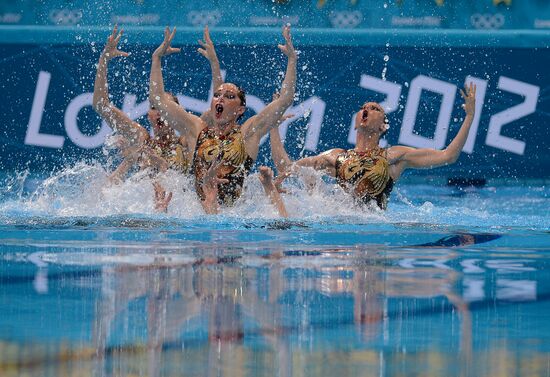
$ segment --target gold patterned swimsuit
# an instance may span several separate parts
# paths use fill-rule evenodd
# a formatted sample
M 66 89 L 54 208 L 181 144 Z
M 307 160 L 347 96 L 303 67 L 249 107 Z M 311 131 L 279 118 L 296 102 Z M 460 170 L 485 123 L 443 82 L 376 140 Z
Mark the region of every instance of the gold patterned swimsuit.
M 156 138 L 151 138 L 145 143 L 155 151 L 158 156 L 163 158 L 169 163 L 169 167 L 182 173 L 188 173 L 191 164 L 185 153 L 186 148 L 181 143 L 180 139 L 175 135 L 165 135 L 167 142 L 162 144 L 161 141 Z
M 393 187 L 393 180 L 389 174 L 389 165 L 387 159 L 387 149 L 375 148 L 363 152 L 359 152 L 352 149 L 345 151 L 338 155 L 336 162 L 336 177 L 339 184 L 347 191 L 352 193 L 354 197 L 360 199 L 362 202 L 367 203 L 374 200 L 381 209 L 386 209 L 389 195 Z
M 226 135 L 219 136 L 210 128 L 206 127 L 200 132 L 198 137 L 193 160 L 193 168 L 195 176 L 195 184 L 196 192 L 203 201 L 204 195 L 202 188 L 202 182 L 210 165 L 218 158 L 222 158 L 221 172 L 218 177 L 227 179 L 229 183 L 223 183 L 218 185 L 218 201 L 223 204 L 228 205 L 232 205 L 241 194 L 244 181 L 253 165 L 254 161 L 245 151 L 245 147 L 240 128 L 235 128 Z

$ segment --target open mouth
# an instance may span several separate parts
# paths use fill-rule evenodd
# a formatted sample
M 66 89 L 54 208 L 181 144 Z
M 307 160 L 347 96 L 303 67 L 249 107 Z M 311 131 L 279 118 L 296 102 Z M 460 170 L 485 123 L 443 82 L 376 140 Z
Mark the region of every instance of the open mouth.
M 368 116 L 368 110 L 363 110 L 362 116 L 362 120 L 364 121 L 367 120 Z
M 221 104 L 217 104 L 215 107 L 215 112 L 217 117 L 221 116 L 221 115 L 223 112 L 223 105 Z

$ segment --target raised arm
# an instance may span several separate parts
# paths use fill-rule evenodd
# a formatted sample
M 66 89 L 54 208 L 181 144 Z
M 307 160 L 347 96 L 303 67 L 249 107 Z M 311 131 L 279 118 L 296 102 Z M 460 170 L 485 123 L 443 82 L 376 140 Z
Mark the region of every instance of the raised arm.
M 210 37 L 209 32 L 208 26 L 205 26 L 204 32 L 203 39 L 198 41 L 202 48 L 198 48 L 198 52 L 206 58 L 210 63 L 212 79 L 211 78 L 212 86 L 214 91 L 223 84 L 223 78 L 221 72 L 219 61 L 216 53 L 214 45 Z M 201 119 L 209 125 L 213 125 L 213 118 L 210 109 L 208 109 L 201 115 Z
M 282 174 L 290 169 L 293 162 L 288 155 L 281 140 L 279 132 L 278 125 L 270 130 L 270 143 L 272 159 L 278 174 Z M 282 117 L 278 123 L 278 124 L 282 123 L 283 119 Z
M 408 168 L 432 168 L 454 163 L 458 158 L 467 139 L 468 135 L 475 113 L 475 104 L 476 86 L 470 83 L 469 87 L 465 87 L 465 92 L 460 90 L 461 95 L 464 100 L 463 108 L 465 109 L 466 115 L 463 123 L 458 133 L 446 149 L 440 150 L 425 148 L 418 149 L 410 147 L 400 146 L 391 147 L 388 152 L 388 158 L 391 166 L 390 173 L 394 179 L 398 178 L 402 171 Z
M 122 30 L 118 31 L 117 26 L 115 26 L 112 33 L 108 38 L 107 42 L 99 58 L 94 86 L 93 101 L 93 108 L 107 123 L 112 129 L 125 137 L 130 143 L 135 145 L 144 141 L 148 136 L 147 131 L 138 124 L 130 119 L 126 114 L 111 103 L 108 95 L 107 72 L 108 64 L 111 59 L 121 56 L 126 57 L 128 53 L 118 50 L 117 46 L 122 34 Z
M 151 68 L 149 98 L 151 104 L 160 110 L 161 114 L 167 121 L 169 125 L 178 131 L 189 140 L 196 140 L 200 131 L 203 127 L 204 123 L 200 118 L 188 112 L 174 101 L 169 94 L 165 92 L 161 65 L 161 57 L 179 52 L 180 48 L 174 48 L 170 46 L 172 40 L 175 34 L 176 28 L 171 33 L 168 27 L 164 33 L 164 39 L 160 46 L 155 51 L 152 56 L 152 64 Z
M 219 86 L 223 84 L 223 80 L 222 76 L 219 61 L 215 49 L 213 42 L 210 37 L 208 26 L 205 26 L 204 32 L 203 36 L 204 40 L 200 40 L 198 41 L 202 48 L 198 48 L 198 52 L 206 58 L 207 58 L 210 64 L 212 77 L 212 84 L 214 89 L 218 88 Z
M 271 127 L 275 126 L 277 121 L 284 113 L 287 108 L 293 103 L 295 91 L 297 55 L 292 43 L 290 32 L 290 26 L 286 25 L 283 29 L 283 36 L 285 40 L 285 45 L 277 45 L 280 49 L 288 58 L 287 67 L 279 98 L 273 101 L 269 104 L 255 117 L 248 120 L 242 127 L 243 133 L 245 140 L 247 152 L 253 159 L 257 156 L 260 139 L 268 132 Z

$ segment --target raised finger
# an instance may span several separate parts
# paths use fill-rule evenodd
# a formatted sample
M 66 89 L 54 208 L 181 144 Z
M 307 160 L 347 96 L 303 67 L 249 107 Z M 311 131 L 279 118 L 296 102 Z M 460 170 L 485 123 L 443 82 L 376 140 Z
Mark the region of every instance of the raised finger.
M 286 24 L 284 27 L 283 34 L 285 38 L 286 39 L 290 39 L 290 24 Z
M 466 96 L 465 92 L 461 89 L 460 88 L 460 93 L 462 98 L 465 99 L 466 97 Z
M 199 39 L 198 42 L 203 48 L 206 48 L 207 46 L 206 42 L 202 40 Z
M 168 196 L 166 198 L 166 203 L 169 203 L 171 201 L 173 193 L 172 195 L 172 192 L 169 192 Z
M 208 25 L 206 25 L 204 31 L 204 40 L 207 42 L 211 42 L 211 38 L 210 38 Z
M 175 29 L 173 29 L 171 34 L 170 35 L 169 41 L 170 43 L 173 39 L 175 35 L 176 31 L 176 27 L 173 28 Z
M 121 38 L 123 31 L 123 30 L 122 28 L 118 34 L 115 39 L 115 43 L 118 44 Z

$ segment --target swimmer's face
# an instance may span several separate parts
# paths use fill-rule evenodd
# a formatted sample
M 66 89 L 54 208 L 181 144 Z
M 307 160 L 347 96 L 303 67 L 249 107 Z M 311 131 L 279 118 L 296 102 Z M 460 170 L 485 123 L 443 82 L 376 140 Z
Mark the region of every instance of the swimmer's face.
M 366 129 L 370 131 L 377 131 L 383 133 L 386 129 L 386 125 L 384 121 L 385 117 L 385 113 L 382 107 L 378 103 L 372 102 L 368 102 L 363 105 L 358 113 L 357 113 L 355 121 L 355 128 L 362 128 Z
M 161 119 L 160 111 L 153 106 L 150 106 L 150 107 L 147 114 L 149 122 L 155 127 L 160 123 Z
M 214 91 L 213 98 L 211 102 L 211 111 L 215 124 L 222 124 L 234 122 L 244 113 L 246 109 L 243 105 L 239 96 L 239 90 L 236 85 L 229 83 L 224 83 Z

